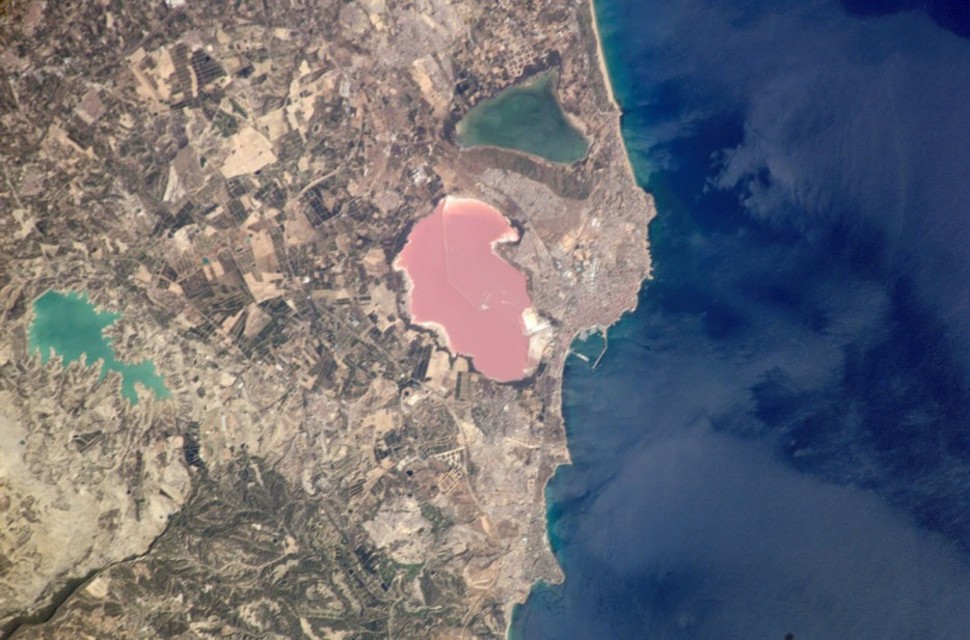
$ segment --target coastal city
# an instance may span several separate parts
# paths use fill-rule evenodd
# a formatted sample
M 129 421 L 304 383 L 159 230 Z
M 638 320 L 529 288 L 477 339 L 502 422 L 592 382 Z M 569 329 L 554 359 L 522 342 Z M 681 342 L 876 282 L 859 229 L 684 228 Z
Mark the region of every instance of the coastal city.
M 585 2 L 314 1 L 264 2 L 207 0 L 69 3 L 11 0 L 0 4 L 0 225 L 0 638 L 501 638 L 534 583 L 562 580 L 546 532 L 545 482 L 568 459 L 561 410 L 561 374 L 574 337 L 605 328 L 635 306 L 641 283 L 650 273 L 646 225 L 654 214 L 652 199 L 637 186 L 620 138 L 619 113 L 603 73 L 590 6 Z

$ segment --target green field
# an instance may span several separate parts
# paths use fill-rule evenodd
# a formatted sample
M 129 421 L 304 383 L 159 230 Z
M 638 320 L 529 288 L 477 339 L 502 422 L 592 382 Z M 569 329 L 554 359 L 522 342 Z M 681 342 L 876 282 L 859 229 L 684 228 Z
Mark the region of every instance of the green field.
M 515 150 L 538 156 L 556 163 L 569 164 L 585 158 L 590 145 L 580 132 L 569 123 L 558 101 L 555 91 L 556 77 L 551 73 L 546 73 L 525 84 L 510 87 L 497 95 L 476 105 L 457 125 L 458 140 L 463 147 L 490 146 Z

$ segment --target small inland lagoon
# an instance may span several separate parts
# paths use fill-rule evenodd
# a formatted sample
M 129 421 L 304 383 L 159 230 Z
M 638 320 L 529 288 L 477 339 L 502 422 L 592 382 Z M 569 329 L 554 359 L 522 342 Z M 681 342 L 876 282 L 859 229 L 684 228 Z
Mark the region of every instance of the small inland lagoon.
M 122 394 L 132 404 L 137 404 L 138 398 L 134 384 L 139 383 L 153 392 L 158 400 L 169 397 L 170 393 L 150 360 L 134 363 L 119 362 L 116 358 L 110 340 L 104 336 L 103 330 L 119 318 L 121 314 L 105 310 L 99 311 L 86 295 L 72 292 L 47 291 L 34 302 L 34 319 L 29 329 L 29 346 L 31 351 L 39 351 L 43 362 L 48 362 L 52 351 L 61 356 L 65 365 L 79 359 L 83 354 L 88 365 L 101 361 L 101 379 L 110 370 L 119 372 L 122 377 Z
M 507 88 L 495 96 L 476 105 L 457 125 L 458 142 L 464 147 L 489 146 L 515 150 L 538 156 L 555 163 L 568 164 L 584 159 L 588 151 L 589 144 L 580 131 L 570 123 L 560 105 L 556 95 L 556 76 L 552 73 L 546 73 L 526 83 Z

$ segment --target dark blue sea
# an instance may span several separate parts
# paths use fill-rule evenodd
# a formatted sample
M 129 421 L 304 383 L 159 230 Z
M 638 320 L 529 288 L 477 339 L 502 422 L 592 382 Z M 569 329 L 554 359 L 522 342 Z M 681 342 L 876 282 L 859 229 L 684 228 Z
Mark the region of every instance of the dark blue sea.
M 574 464 L 560 469 L 547 488 L 550 538 L 567 578 L 562 586 L 538 585 L 514 617 L 511 637 L 518 639 L 955 639 L 970 636 L 970 3 L 909 0 L 596 0 L 610 75 L 622 107 L 624 139 L 642 185 L 656 197 L 659 213 L 650 230 L 656 277 L 642 289 L 639 308 L 610 330 L 608 351 L 596 371 L 575 357 L 568 363 L 564 394 L 569 444 Z

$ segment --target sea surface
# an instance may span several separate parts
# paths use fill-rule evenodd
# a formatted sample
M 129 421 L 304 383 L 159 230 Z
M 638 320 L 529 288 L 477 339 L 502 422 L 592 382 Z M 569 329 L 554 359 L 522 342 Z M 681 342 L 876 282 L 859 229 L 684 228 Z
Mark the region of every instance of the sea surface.
M 85 365 L 92 366 L 100 360 L 100 377 L 104 378 L 108 371 L 116 371 L 122 375 L 121 393 L 133 404 L 137 404 L 138 400 L 135 384 L 140 384 L 154 393 L 157 398 L 162 399 L 169 397 L 170 393 L 149 359 L 135 364 L 118 361 L 110 342 L 103 334 L 104 329 L 120 319 L 120 314 L 98 309 L 85 295 L 72 292 L 48 291 L 36 300 L 33 307 L 34 318 L 28 332 L 30 350 L 40 353 L 43 362 L 47 363 L 53 352 L 61 357 L 65 365 L 84 357 Z
M 511 637 L 528 640 L 673 638 L 920 639 L 970 638 L 970 115 L 970 4 L 928 1 L 678 0 L 597 0 L 596 5 L 610 75 L 623 110 L 624 137 L 639 180 L 656 197 L 659 214 L 650 229 L 655 276 L 641 291 L 640 307 L 609 330 L 608 350 L 595 370 L 575 356 L 567 364 L 563 401 L 573 465 L 560 468 L 547 489 L 550 538 L 567 580 L 560 586 L 538 585 L 513 617 Z

